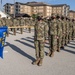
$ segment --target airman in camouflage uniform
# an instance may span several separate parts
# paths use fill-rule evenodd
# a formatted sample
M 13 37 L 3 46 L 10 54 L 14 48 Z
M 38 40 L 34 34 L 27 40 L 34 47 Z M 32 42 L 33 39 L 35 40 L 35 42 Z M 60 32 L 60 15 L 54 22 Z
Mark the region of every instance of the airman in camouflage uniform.
M 49 47 L 50 51 L 47 55 L 48 56 L 49 56 L 53 57 L 54 55 L 54 53 L 57 49 L 57 24 L 56 15 L 54 13 L 51 18 L 51 22 L 49 24 L 49 39 L 50 49 Z
M 2 19 L 0 14 L 0 26 L 2 26 Z
M 72 39 L 72 21 L 73 20 L 69 19 L 69 34 L 68 38 L 69 42 L 68 40 L 69 43 Z
M 48 29 L 49 31 L 48 23 L 48 19 L 50 18 L 45 18 L 44 21 L 45 25 L 46 23 L 45 30 L 45 34 L 46 32 L 45 39 L 46 41 L 48 37 Z
M 72 19 L 72 40 L 74 40 L 75 30 L 74 19 Z
M 69 44 L 68 43 L 68 39 L 69 33 L 69 24 L 67 16 L 64 22 L 65 22 L 65 45 Z
M 62 31 L 62 37 L 61 44 L 61 48 L 65 49 L 64 48 L 65 42 L 65 26 L 64 17 L 62 15 L 61 20 L 62 25 L 61 23 L 61 25 L 62 29 L 61 27 Z
M 10 22 L 10 18 L 7 17 L 4 21 L 5 21 L 5 25 L 9 27 L 11 23 Z M 8 28 L 7 35 L 8 37 L 9 35 L 9 30 Z
M 28 26 L 29 26 L 29 19 L 27 17 L 25 20 L 25 25 Z M 25 28 L 28 29 L 28 28 L 29 27 Z
M 74 26 L 74 39 L 75 37 L 75 18 L 73 22 Z
M 28 27 L 29 25 L 28 30 L 30 34 L 31 32 L 32 20 L 33 19 L 29 18 L 29 22 Z
M 38 19 L 38 20 L 35 25 L 34 28 L 34 33 L 35 31 L 34 38 L 34 42 L 36 54 L 36 61 L 33 62 L 34 65 L 38 64 L 36 65 L 41 66 L 43 61 L 44 55 L 44 48 L 45 34 L 45 26 L 44 22 L 41 17 L 36 18 Z
M 5 23 L 5 18 L 2 18 L 2 26 L 3 26 L 7 25 Z
M 57 51 L 60 52 L 61 43 L 62 35 L 62 25 L 61 20 L 59 15 L 57 15 Z
M 15 18 L 13 20 L 13 26 L 18 26 L 19 24 L 19 20 Z M 13 31 L 14 31 L 14 35 L 16 35 L 16 28 L 14 28 Z
M 21 17 L 20 22 L 20 26 L 24 26 L 25 25 L 25 21 L 23 17 Z M 23 33 L 23 28 L 20 28 L 21 32 L 22 35 Z

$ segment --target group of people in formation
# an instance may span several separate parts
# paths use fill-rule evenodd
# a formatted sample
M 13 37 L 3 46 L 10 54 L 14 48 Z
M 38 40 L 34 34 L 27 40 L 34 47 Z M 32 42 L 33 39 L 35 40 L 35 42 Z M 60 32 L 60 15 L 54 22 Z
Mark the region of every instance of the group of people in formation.
M 49 43 L 49 54 L 48 52 L 47 56 L 53 57 L 55 52 L 55 51 L 60 52 L 60 48 L 64 49 L 64 46 L 68 44 L 68 42 L 69 44 L 71 40 L 74 40 L 75 36 L 75 19 L 72 19 L 68 17 L 57 15 L 59 14 L 55 15 L 57 14 L 52 14 L 51 17 L 45 18 L 44 17 L 39 15 L 39 17 L 38 15 L 36 19 L 28 18 L 30 19 L 27 19 L 22 17 L 18 18 L 0 18 L 0 26 L 5 26 L 3 25 L 12 26 L 17 26 L 30 25 L 34 26 L 34 40 L 35 52 L 36 60 L 31 63 L 34 65 L 42 66 L 43 61 L 44 57 L 44 46 L 46 41 L 50 42 Z M 28 32 L 31 32 L 31 28 L 27 29 L 30 31 Z M 13 29 L 15 33 L 16 33 L 16 29 Z M 21 28 L 21 31 L 23 31 L 23 28 Z
M 27 17 L 14 17 L 16 18 L 9 17 L 3 18 L 5 17 L 1 18 L 1 14 L 0 17 L 0 26 L 6 26 L 10 27 L 17 26 L 29 26 L 29 28 L 27 28 L 30 34 L 31 30 L 31 27 L 30 26 L 35 24 L 32 23 L 34 23 L 32 19 Z M 14 29 L 10 29 L 14 32 L 15 35 L 17 30 L 16 28 L 12 28 Z M 23 33 L 23 29 L 25 28 L 20 28 L 21 32 L 21 35 Z
M 38 15 L 37 20 L 34 27 L 34 40 L 35 52 L 36 60 L 31 63 L 34 65 L 42 66 L 43 61 L 44 57 L 44 47 L 46 40 L 49 41 L 49 54 L 48 52 L 47 56 L 53 57 L 55 53 L 55 51 L 60 52 L 61 47 L 63 50 L 64 48 L 64 46 L 68 44 L 68 42 L 69 44 L 71 40 L 74 40 L 75 36 L 75 19 L 70 19 L 69 17 L 61 16 L 57 14 L 56 16 L 56 14 L 52 14 L 51 17 L 45 18 L 42 17 L 44 16 L 39 16 Z

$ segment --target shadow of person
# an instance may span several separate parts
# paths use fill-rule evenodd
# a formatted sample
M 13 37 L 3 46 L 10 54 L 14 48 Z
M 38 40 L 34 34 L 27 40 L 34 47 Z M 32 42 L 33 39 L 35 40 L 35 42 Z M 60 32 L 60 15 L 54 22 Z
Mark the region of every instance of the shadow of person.
M 60 49 L 62 50 L 70 53 L 75 54 L 75 51 L 64 49 Z
M 34 38 L 29 37 L 25 37 L 32 40 L 34 40 Z
M 29 42 L 34 43 L 34 41 L 28 39 L 22 38 L 20 39 L 24 40 L 29 41 Z
M 34 49 L 35 47 L 25 42 L 18 40 L 14 40 L 21 43 L 25 45 Z
M 8 41 L 7 44 L 9 46 L 15 51 L 28 58 L 29 60 L 30 58 L 33 62 L 35 59 L 33 57 L 26 53 L 16 46 L 12 44 L 11 45 Z
M 68 46 L 66 47 L 74 48 L 75 50 L 75 47 L 71 46 L 66 45 Z
M 21 39 L 29 42 L 34 43 L 35 41 L 29 39 L 21 38 Z M 46 48 L 50 48 L 49 47 L 45 45 Z M 20 42 L 20 41 L 19 40 L 19 42 Z
M 70 43 L 71 45 L 75 45 L 74 43 Z

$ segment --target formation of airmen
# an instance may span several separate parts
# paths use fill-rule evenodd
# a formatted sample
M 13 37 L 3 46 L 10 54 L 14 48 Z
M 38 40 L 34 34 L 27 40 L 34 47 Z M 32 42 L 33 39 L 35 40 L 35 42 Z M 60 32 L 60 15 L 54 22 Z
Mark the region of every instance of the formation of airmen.
M 0 18 L 0 26 L 5 26 L 3 25 L 12 26 L 19 26 L 30 25 L 34 26 L 34 40 L 35 52 L 36 60 L 31 63 L 34 65 L 42 66 L 43 61 L 44 57 L 44 46 L 47 41 L 49 41 L 49 54 L 48 52 L 47 56 L 53 57 L 55 52 L 55 51 L 60 52 L 61 47 L 63 50 L 64 48 L 64 46 L 68 44 L 68 42 L 69 44 L 71 40 L 74 40 L 75 36 L 75 19 L 71 19 L 67 17 L 61 16 L 57 14 L 56 16 L 56 14 L 52 14 L 51 17 L 45 18 L 42 16 L 37 16 L 37 17 L 36 19 L 32 19 L 30 18 L 26 19 L 22 17 L 18 18 Z M 28 28 L 30 34 L 31 31 L 31 27 Z M 24 28 L 20 28 L 21 32 L 22 35 L 23 29 Z M 16 33 L 16 29 L 14 27 L 13 31 Z
M 71 40 L 74 40 L 75 36 L 75 20 L 73 19 L 71 19 L 67 17 L 61 16 L 57 14 L 58 15 L 52 14 L 52 16 L 48 18 L 44 18 L 40 16 L 37 17 L 37 22 L 35 23 L 34 30 L 34 38 L 35 52 L 36 60 L 31 63 L 34 65 L 42 66 L 43 61 L 44 57 L 44 46 L 47 39 L 49 42 L 49 47 L 50 45 L 49 50 L 49 54 L 48 52 L 47 56 L 53 57 L 55 52 L 55 51 L 60 52 L 61 47 L 63 50 L 65 45 L 66 46 L 69 42 L 70 43 Z
M 14 34 L 15 35 L 16 35 L 16 31 L 19 29 L 20 29 L 21 32 L 19 33 L 23 34 L 23 30 L 24 28 L 21 27 L 21 26 L 29 26 L 28 30 L 30 34 L 31 32 L 31 26 L 30 28 L 31 24 L 32 26 L 33 20 L 30 19 L 32 18 L 27 18 L 19 17 L 15 18 L 8 17 L 4 18 L 0 18 L 0 26 L 6 26 L 11 27 L 11 29 L 12 32 L 13 30 Z M 19 25 L 21 28 L 12 28 L 13 27 L 15 27 L 13 26 L 18 27 Z

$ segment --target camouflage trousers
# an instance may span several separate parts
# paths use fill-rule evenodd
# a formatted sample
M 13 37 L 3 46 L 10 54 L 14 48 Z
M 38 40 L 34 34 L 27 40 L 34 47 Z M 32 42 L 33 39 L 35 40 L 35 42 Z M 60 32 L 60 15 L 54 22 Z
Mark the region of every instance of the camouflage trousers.
M 59 36 L 57 40 L 57 50 L 60 50 L 61 44 L 61 36 Z
M 14 28 L 12 29 L 14 30 L 12 30 L 14 34 L 15 36 L 16 34 L 16 30 L 18 29 Z
M 35 54 L 36 58 L 39 58 L 43 59 L 44 57 L 44 41 L 42 40 L 36 40 L 34 41 L 35 49 Z
M 65 39 L 65 43 L 67 46 L 69 39 L 68 38 L 69 34 L 67 33 L 66 32 Z
M 69 32 L 68 39 L 70 42 L 72 39 L 72 32 Z
M 65 33 L 62 37 L 61 42 L 61 47 L 64 47 L 65 43 Z
M 23 28 L 20 28 L 20 31 L 22 35 L 23 33 Z
M 74 41 L 75 35 L 75 31 L 73 31 L 72 34 L 72 38 Z
M 49 48 L 50 52 L 55 52 L 57 49 L 57 39 L 55 38 L 56 36 L 55 35 L 51 35 L 49 38 L 49 43 L 50 47 Z
M 29 33 L 31 33 L 31 27 L 28 28 Z

